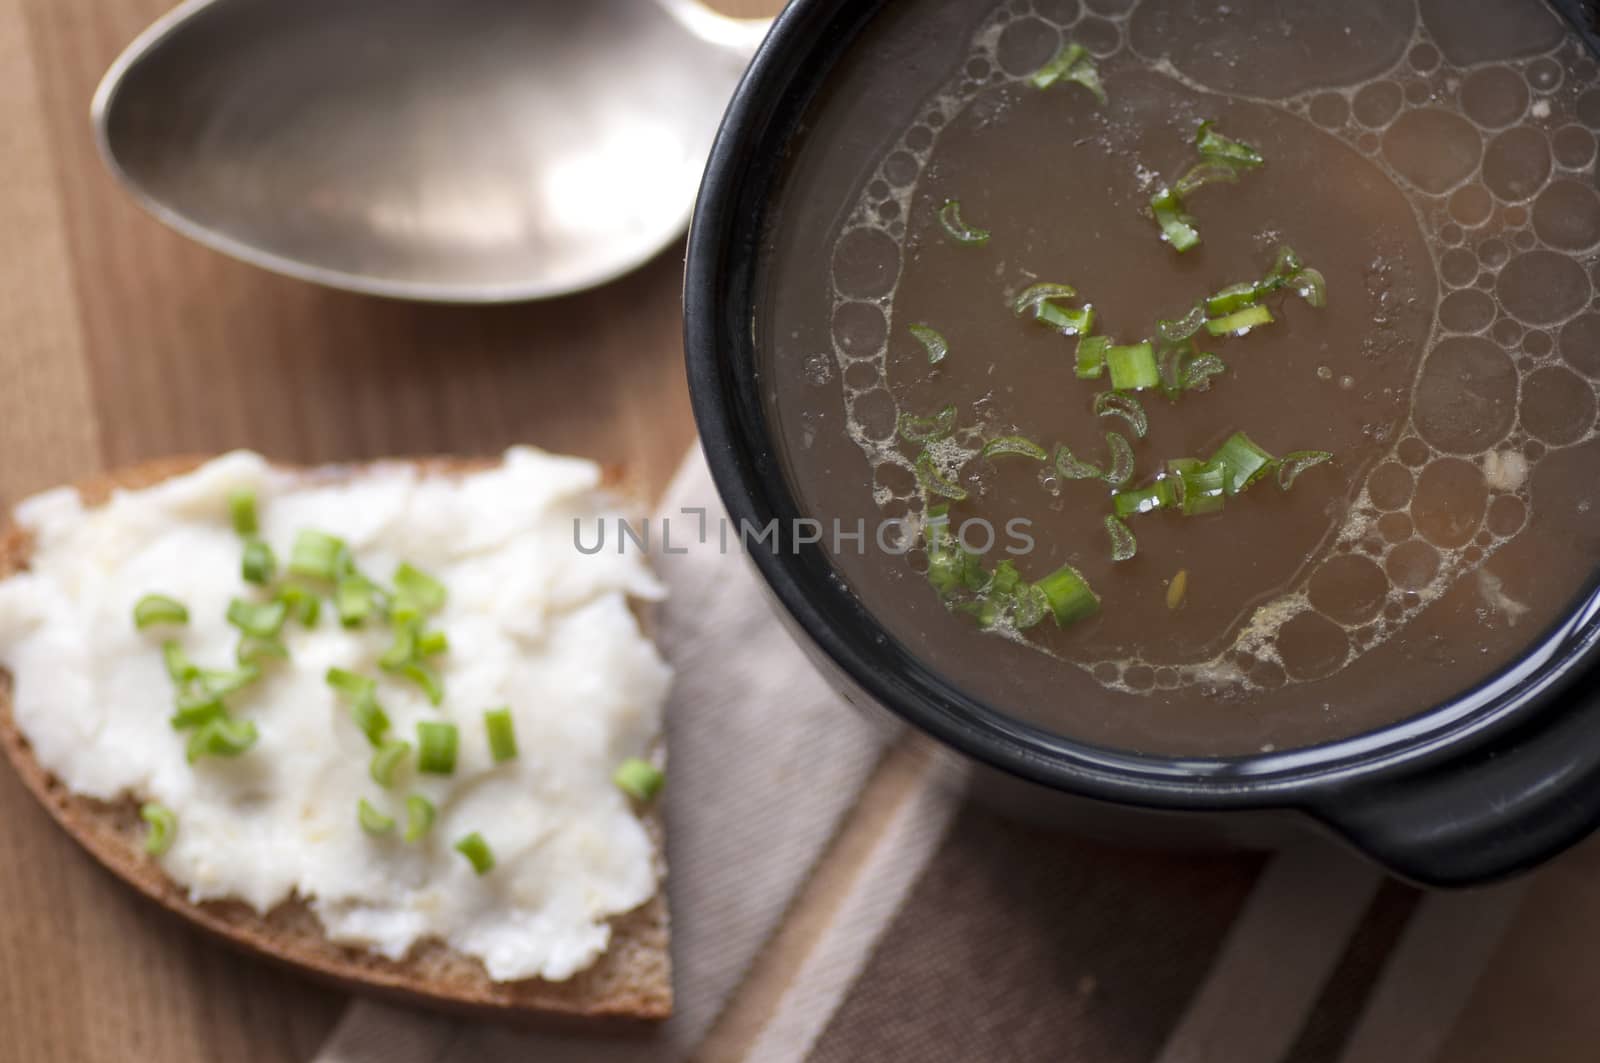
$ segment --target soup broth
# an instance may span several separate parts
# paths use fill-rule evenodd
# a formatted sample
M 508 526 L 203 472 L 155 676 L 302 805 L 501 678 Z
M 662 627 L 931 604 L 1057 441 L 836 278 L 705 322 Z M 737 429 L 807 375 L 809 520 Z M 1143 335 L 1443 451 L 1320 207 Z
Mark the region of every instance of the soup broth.
M 1600 230 L 1594 163 L 1600 108 L 1595 62 L 1539 2 L 1359 2 L 1300 10 L 1264 1 L 1015 2 L 891 4 L 840 64 L 828 95 L 815 102 L 768 227 L 758 332 L 762 381 L 792 487 L 805 512 L 827 524 L 895 522 L 905 555 L 874 545 L 834 552 L 837 570 L 892 635 L 953 682 L 1011 714 L 1091 742 L 1160 753 L 1233 754 L 1303 745 L 1370 728 L 1431 706 L 1484 680 L 1565 614 L 1600 556 L 1595 425 L 1600 329 L 1592 283 Z M 946 79 L 927 96 L 907 96 L 903 85 L 932 64 Z

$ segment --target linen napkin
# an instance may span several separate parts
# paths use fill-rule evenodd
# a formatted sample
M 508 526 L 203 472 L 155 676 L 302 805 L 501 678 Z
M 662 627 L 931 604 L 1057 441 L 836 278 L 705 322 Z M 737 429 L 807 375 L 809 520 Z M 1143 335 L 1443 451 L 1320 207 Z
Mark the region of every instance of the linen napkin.
M 631 1041 L 525 1034 L 357 1001 L 317 1057 L 317 1063 L 861 1063 L 1056 1063 L 1475 1063 L 1592 1061 L 1600 1020 L 1584 989 L 1600 983 L 1600 960 L 1565 924 L 1600 932 L 1600 849 L 1586 845 L 1531 880 L 1466 893 L 1423 894 L 1329 844 L 1313 842 L 1275 854 L 1150 852 L 1095 843 L 999 819 L 968 802 L 932 770 L 919 738 L 880 733 L 830 693 L 776 621 L 750 564 L 717 552 L 715 538 L 657 562 L 673 596 L 661 623 L 662 646 L 679 671 L 669 715 L 668 841 L 678 1014 L 652 1038 Z M 661 509 L 670 518 L 696 506 L 722 513 L 699 451 L 687 458 Z M 1564 991 L 1566 972 L 1590 975 Z
M 671 592 L 658 625 L 660 645 L 677 672 L 666 715 L 669 774 L 665 810 L 677 1012 L 659 1033 L 644 1043 L 508 1033 L 363 1001 L 354 1002 L 317 1059 L 323 1063 L 444 1063 L 530 1059 L 543 1061 L 682 1060 L 702 1039 L 821 855 L 882 754 L 886 733 L 842 704 L 775 621 L 752 565 L 739 556 L 721 554 L 714 531 L 703 544 L 685 532 L 699 527 L 699 506 L 712 522 L 723 512 L 699 448 L 694 449 L 668 489 L 657 517 L 673 521 L 674 552 L 682 542 L 689 552 L 658 555 L 654 564 Z

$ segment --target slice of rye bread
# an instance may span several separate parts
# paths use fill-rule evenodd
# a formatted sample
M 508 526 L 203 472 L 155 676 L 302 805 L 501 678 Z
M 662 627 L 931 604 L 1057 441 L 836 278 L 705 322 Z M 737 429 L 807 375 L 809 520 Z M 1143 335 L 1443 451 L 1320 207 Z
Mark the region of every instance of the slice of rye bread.
M 640 1032 L 671 1014 L 672 996 L 666 900 L 661 892 L 637 909 L 613 919 L 611 944 L 593 966 L 564 982 L 537 980 L 494 982 L 479 961 L 437 940 L 420 941 L 403 960 L 393 961 L 370 951 L 330 942 L 308 904 L 296 897 L 262 915 L 240 901 L 195 902 L 141 850 L 146 830 L 135 797 L 109 802 L 75 795 L 38 763 L 12 715 L 11 676 L 0 668 L 0 745 L 27 788 L 78 843 L 113 873 L 162 906 L 229 943 L 350 990 L 454 1013 L 538 1027 L 619 1033 Z M 197 468 L 203 459 L 183 458 L 147 463 L 78 484 L 87 504 L 103 503 L 115 488 L 137 489 Z M 13 524 L 0 531 L 0 580 L 28 569 L 30 546 L 27 535 Z M 410 463 L 429 474 L 459 474 L 493 466 L 488 460 L 430 459 Z M 300 470 L 309 476 L 341 478 L 359 474 L 361 465 Z M 662 838 L 659 815 L 653 809 L 644 817 L 660 855 Z M 608 472 L 608 484 L 621 478 Z

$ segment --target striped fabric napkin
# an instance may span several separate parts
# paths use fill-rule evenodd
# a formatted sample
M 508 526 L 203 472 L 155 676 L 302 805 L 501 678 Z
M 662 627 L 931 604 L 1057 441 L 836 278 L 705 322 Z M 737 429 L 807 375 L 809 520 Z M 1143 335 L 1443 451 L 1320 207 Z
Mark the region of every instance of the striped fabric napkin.
M 671 768 L 667 802 L 678 1014 L 648 1040 L 614 1041 L 520 1033 L 356 1001 L 316 1060 L 320 1063 L 862 1063 L 969 1063 L 1053 1061 L 1096 1063 L 1574 1063 L 1600 1058 L 1600 1013 L 1584 988 L 1600 984 L 1600 954 L 1587 931 L 1600 930 L 1600 889 L 1591 885 L 1600 850 L 1587 845 L 1534 878 L 1482 891 L 1424 895 L 1333 847 L 1315 843 L 1276 854 L 1179 854 L 1119 849 L 1002 820 L 962 800 L 915 735 L 889 735 L 860 719 L 827 689 L 777 623 L 751 566 L 718 554 L 712 542 L 657 561 L 674 594 L 660 630 L 679 677 L 669 713 Z M 703 506 L 720 513 L 708 471 L 696 450 L 667 494 L 663 515 Z

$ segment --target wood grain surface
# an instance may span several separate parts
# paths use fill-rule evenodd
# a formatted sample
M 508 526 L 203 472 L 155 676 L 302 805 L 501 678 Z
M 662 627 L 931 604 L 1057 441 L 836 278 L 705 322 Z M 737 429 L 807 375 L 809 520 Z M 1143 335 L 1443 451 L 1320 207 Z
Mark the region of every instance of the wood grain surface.
M 156 456 L 251 447 L 292 463 L 426 453 L 489 454 L 520 441 L 627 465 L 636 481 L 652 491 L 662 486 L 694 438 L 680 363 L 681 245 L 606 289 L 549 303 L 488 309 L 428 307 L 329 292 L 252 269 L 185 241 L 146 216 L 119 190 L 96 158 L 87 115 L 93 88 L 119 50 L 169 5 L 162 0 L 0 0 L 0 353 L 0 506 L 50 485 Z M 344 996 L 214 945 L 117 884 L 59 831 L 7 770 L 0 772 L 0 1061 L 277 1061 L 308 1059 L 346 1002 Z M 771 0 L 721 0 L 713 6 L 739 14 L 769 13 Z

